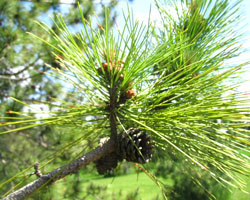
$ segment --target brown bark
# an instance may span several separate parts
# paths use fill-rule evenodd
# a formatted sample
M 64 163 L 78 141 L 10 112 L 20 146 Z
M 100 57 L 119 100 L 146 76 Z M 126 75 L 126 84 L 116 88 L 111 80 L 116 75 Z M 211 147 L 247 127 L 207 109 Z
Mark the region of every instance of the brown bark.
M 113 140 L 109 140 L 109 141 L 98 147 L 92 151 L 87 153 L 87 154 L 80 157 L 75 160 L 68 165 L 65 165 L 58 168 L 30 183 L 16 191 L 3 198 L 2 200 L 21 200 L 26 198 L 33 193 L 43 186 L 47 185 L 66 176 L 75 172 L 81 168 L 82 166 L 87 165 L 91 162 L 92 162 L 115 150 L 115 143 Z

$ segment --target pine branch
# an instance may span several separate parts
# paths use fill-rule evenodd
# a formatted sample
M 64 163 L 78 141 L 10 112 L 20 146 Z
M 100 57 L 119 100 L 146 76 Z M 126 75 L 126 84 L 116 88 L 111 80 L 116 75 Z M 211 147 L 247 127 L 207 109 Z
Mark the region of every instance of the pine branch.
M 39 55 L 37 59 L 34 60 L 34 61 L 30 63 L 22 69 L 16 72 L 4 73 L 0 73 L 0 76 L 7 76 L 5 77 L 10 76 L 15 76 L 20 74 L 26 71 L 30 68 L 34 66 L 37 61 L 38 63 L 38 59 L 39 60 L 41 56 Z M 13 68 L 8 62 L 7 64 L 5 60 L 5 65 L 8 66 L 6 67 L 11 69 Z
M 53 1 L 48 1 L 50 0 L 45 1 L 41 1 L 27 0 L 19 0 L 22 2 L 39 3 L 46 3 L 53 4 Z M 61 4 L 72 5 L 77 5 L 77 2 L 63 2 L 59 1 L 58 3 L 57 1 L 57 4 Z
M 15 82 L 23 81 L 27 80 L 40 75 L 40 73 L 39 73 L 26 77 L 16 77 L 4 76 L 0 75 L 0 78 L 3 79 L 11 81 L 17 81 Z
M 87 153 L 87 154 L 80 157 L 75 160 L 68 165 L 65 165 L 58 168 L 54 170 L 34 181 L 30 183 L 16 191 L 10 194 L 1 200 L 14 200 L 12 199 L 19 200 L 24 199 L 26 198 L 40 188 L 46 185 L 48 185 L 56 181 L 65 177 L 66 176 L 76 172 L 77 171 L 83 166 L 85 166 L 94 161 L 115 150 L 115 141 L 110 139 L 109 141 L 98 147 L 92 151 Z

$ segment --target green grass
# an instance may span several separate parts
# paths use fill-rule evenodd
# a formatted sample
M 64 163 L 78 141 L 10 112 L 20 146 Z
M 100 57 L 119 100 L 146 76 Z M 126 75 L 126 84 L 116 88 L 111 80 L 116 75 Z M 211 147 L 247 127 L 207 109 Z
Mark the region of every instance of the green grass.
M 247 176 L 238 175 L 246 182 L 246 186 L 245 191 L 249 193 L 249 194 L 246 193 L 239 190 L 235 189 L 232 191 L 231 198 L 228 200 L 249 200 L 250 198 L 250 177 L 245 177 Z M 242 154 L 243 152 L 246 156 L 250 157 L 250 153 L 247 151 L 241 151 Z
M 113 177 L 109 177 L 103 178 L 105 177 L 99 175 L 83 174 L 79 176 L 81 181 L 80 186 L 81 190 L 78 197 L 88 200 L 98 199 L 98 198 L 107 200 L 112 199 L 116 196 L 116 199 L 128 199 L 128 195 L 132 195 L 138 188 L 138 194 L 136 199 L 141 200 L 147 200 L 158 199 L 162 199 L 162 194 L 161 190 L 146 174 L 141 172 L 140 174 L 135 173 L 124 175 Z M 53 199 L 57 199 L 54 197 L 60 197 L 65 196 L 63 195 L 69 191 L 65 188 L 71 184 L 73 185 L 75 181 L 74 176 L 70 176 L 65 180 L 59 180 L 53 187 L 53 194 L 55 190 L 57 192 L 53 195 Z M 99 196 L 94 197 L 94 195 L 85 196 L 87 192 L 86 192 L 91 184 L 96 188 L 99 186 L 105 189 L 101 192 L 106 194 L 105 198 L 97 197 Z M 168 185 L 172 185 L 172 180 L 168 180 L 163 183 Z M 65 200 L 70 198 L 64 198 Z M 102 196 L 105 194 L 101 194 Z
M 231 198 L 228 200 L 249 200 L 250 198 L 250 177 L 245 177 L 247 176 L 238 175 L 246 182 L 246 186 L 245 191 L 249 193 L 249 194 L 246 193 L 236 189 L 234 189 L 231 195 Z M 247 151 L 242 151 L 242 154 L 243 152 L 246 156 L 250 157 L 250 153 Z
M 162 193 L 159 187 L 144 173 L 133 173 L 112 177 L 104 177 L 100 175 L 91 174 L 87 174 L 83 173 L 80 173 L 79 177 L 75 176 L 69 176 L 65 179 L 60 180 L 53 185 L 53 189 L 48 192 L 51 199 L 56 200 L 62 199 L 66 200 L 77 199 L 94 200 L 98 199 L 105 200 L 129 200 L 128 195 L 132 195 L 136 196 L 135 200 L 162 200 Z M 217 199 L 220 200 L 250 200 L 249 195 L 239 190 L 235 189 L 232 192 L 231 196 L 226 199 Z M 74 184 L 76 183 L 76 178 L 79 178 L 80 182 L 79 185 L 78 198 L 72 198 Z M 250 178 L 246 177 L 242 177 L 247 183 L 246 191 L 250 193 Z M 173 183 L 173 181 L 169 179 L 163 182 L 170 187 Z M 94 194 L 90 194 L 87 196 L 90 190 L 92 186 L 91 191 L 95 191 Z M 162 179 L 159 180 L 163 181 Z
M 138 188 L 139 195 L 139 199 L 148 200 L 150 200 L 154 198 L 158 195 L 159 196 L 161 196 L 161 191 L 159 187 L 144 173 L 139 173 L 138 175 L 136 174 L 130 174 L 116 177 L 112 178 L 113 177 L 94 180 L 91 182 L 94 184 L 102 186 L 105 185 L 107 186 L 107 192 L 111 195 L 112 193 L 116 193 L 121 190 L 122 190 L 123 197 L 124 196 L 128 195 L 128 194 L 133 192 Z M 84 183 L 83 185 L 87 186 L 88 183 Z M 170 180 L 167 184 L 171 184 Z
M 231 198 L 228 200 L 248 200 L 250 199 L 250 178 L 248 177 L 241 177 L 246 181 L 247 185 L 245 190 L 249 193 L 249 194 L 243 192 L 239 190 L 235 189 L 232 191 Z

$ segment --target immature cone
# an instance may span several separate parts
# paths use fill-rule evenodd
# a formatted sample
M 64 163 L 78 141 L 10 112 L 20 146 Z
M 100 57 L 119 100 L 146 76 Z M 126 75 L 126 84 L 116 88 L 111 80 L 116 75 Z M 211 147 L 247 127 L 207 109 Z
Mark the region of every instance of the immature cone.
M 111 62 L 107 63 L 102 63 L 102 67 L 105 73 L 109 73 L 107 72 L 112 71 L 114 72 L 116 69 L 116 73 L 121 73 L 121 72 L 123 68 L 123 67 L 120 62 L 116 63 L 116 62 L 111 63 Z M 102 73 L 102 69 L 100 68 L 98 68 L 98 71 L 101 75 Z
M 125 96 L 130 99 L 131 98 L 135 96 L 136 96 L 136 91 L 134 89 L 130 89 L 125 92 Z
M 119 134 L 118 138 L 119 146 L 119 153 L 121 157 L 126 159 L 128 161 L 139 163 L 143 164 L 147 162 L 152 158 L 153 150 L 153 144 L 151 141 L 150 136 L 146 134 L 147 133 L 137 128 L 135 129 L 131 128 L 127 130 L 127 134 L 125 131 Z
M 122 64 L 124 64 L 124 62 L 119 60 L 120 59 L 116 60 L 115 57 L 116 53 L 115 49 L 110 49 L 109 52 L 109 58 L 107 55 L 105 50 L 103 50 L 102 55 L 105 61 L 105 62 L 102 63 L 102 68 L 98 68 L 98 72 L 101 74 L 102 74 L 104 69 L 105 74 L 106 73 L 108 73 L 110 71 L 114 71 L 112 72 L 116 71 L 116 73 L 121 73 L 123 66 L 122 68 Z M 103 70 L 101 69 L 103 68 Z
M 126 90 L 125 91 L 124 93 L 124 89 L 122 90 L 120 96 L 119 103 L 125 103 L 127 100 L 132 98 L 136 96 L 136 92 L 134 88 L 133 90 L 131 87 L 133 84 L 131 81 L 127 86 Z M 129 88 L 131 89 L 128 89 Z

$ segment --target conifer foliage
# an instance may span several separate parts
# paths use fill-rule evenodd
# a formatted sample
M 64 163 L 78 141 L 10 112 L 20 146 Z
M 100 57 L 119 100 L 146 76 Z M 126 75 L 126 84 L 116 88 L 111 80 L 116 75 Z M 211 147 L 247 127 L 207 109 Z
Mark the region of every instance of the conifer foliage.
M 95 161 L 98 172 L 102 174 L 116 167 L 118 162 L 123 159 L 143 164 L 152 157 L 153 152 L 161 149 L 169 159 L 173 153 L 176 158 L 188 161 L 185 167 L 190 168 L 195 164 L 219 182 L 243 189 L 245 184 L 238 178 L 238 174 L 249 175 L 249 131 L 243 128 L 249 120 L 249 100 L 248 96 L 235 91 L 239 82 L 238 75 L 248 63 L 240 63 L 233 65 L 229 64 L 230 59 L 240 55 L 241 51 L 239 41 L 240 37 L 233 29 L 239 18 L 237 10 L 240 1 L 218 0 L 192 0 L 170 1 L 155 1 L 162 18 L 162 26 L 158 27 L 150 23 L 146 26 L 134 20 L 132 13 L 129 9 L 124 18 L 125 24 L 123 28 L 110 28 L 108 8 L 106 9 L 104 26 L 98 25 L 94 19 L 85 19 L 80 6 L 80 15 L 84 28 L 79 34 L 70 33 L 62 17 L 58 15 L 55 21 L 59 34 L 42 22 L 38 24 L 55 39 L 53 43 L 31 33 L 30 35 L 41 40 L 51 48 L 54 56 L 57 56 L 60 69 L 54 70 L 52 76 L 62 79 L 77 88 L 83 100 L 73 104 L 66 101 L 50 102 L 53 106 L 58 108 L 47 117 L 41 120 L 31 116 L 12 122 L 8 122 L 5 126 L 15 123 L 21 126 L 10 131 L 1 132 L 4 134 L 37 126 L 52 124 L 60 126 L 70 126 L 82 130 L 81 141 L 90 140 L 96 141 L 96 138 L 108 137 L 107 141 L 97 147 L 93 152 L 76 160 L 72 159 L 70 164 L 49 174 L 50 181 L 54 181 L 73 172 L 91 161 Z M 221 173 L 225 174 L 227 178 L 221 177 Z M 76 142 L 73 146 L 80 145 Z

